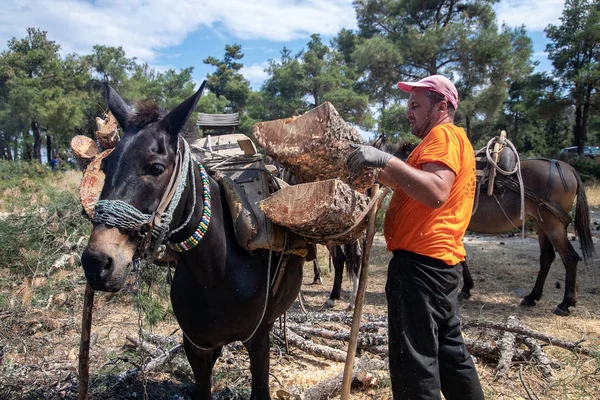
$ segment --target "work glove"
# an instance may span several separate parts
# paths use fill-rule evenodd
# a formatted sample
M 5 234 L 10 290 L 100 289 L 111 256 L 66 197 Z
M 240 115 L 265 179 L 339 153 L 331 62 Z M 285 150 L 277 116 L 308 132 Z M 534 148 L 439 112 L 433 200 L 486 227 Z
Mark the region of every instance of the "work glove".
M 358 174 L 363 167 L 384 168 L 389 161 L 393 156 L 390 154 L 383 151 L 379 150 L 372 146 L 356 145 L 351 145 L 356 149 L 347 157 L 347 165 L 349 169 L 353 174 Z

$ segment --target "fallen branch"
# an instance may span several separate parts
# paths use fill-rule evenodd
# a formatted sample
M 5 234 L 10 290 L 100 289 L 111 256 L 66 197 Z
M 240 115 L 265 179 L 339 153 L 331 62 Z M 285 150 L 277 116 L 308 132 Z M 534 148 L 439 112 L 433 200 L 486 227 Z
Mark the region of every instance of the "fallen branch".
M 143 351 L 147 353 L 154 358 L 162 356 L 164 353 L 163 351 L 152 344 L 146 341 L 144 341 L 141 345 Z M 139 340 L 130 336 L 126 336 L 126 339 L 131 343 L 137 348 L 139 348 L 140 344 Z
M 153 370 L 162 365 L 171 361 L 183 347 L 183 344 L 178 344 L 173 347 L 167 351 L 161 356 L 154 358 L 150 359 L 143 367 L 143 370 L 145 373 Z M 122 373 L 117 376 L 117 381 L 119 382 L 128 381 L 136 377 L 142 370 L 139 366 L 135 368 Z
M 515 350 L 515 342 L 516 334 L 510 331 L 504 331 L 502 338 L 497 343 L 497 345 L 500 355 L 498 363 L 495 369 L 496 374 L 495 379 L 500 380 L 506 379 L 511 366 L 513 357 Z M 507 320 L 507 327 L 517 327 L 517 319 L 513 316 L 509 316 Z
M 509 326 L 503 324 L 492 322 L 476 320 L 471 320 L 463 323 L 463 329 L 474 327 L 486 328 L 507 331 L 531 337 L 568 350 L 591 357 L 598 355 L 587 349 L 580 347 L 581 342 L 570 342 L 550 336 L 545 334 L 539 333 L 521 325 L 519 326 Z
M 524 337 L 523 341 L 528 348 L 530 349 L 532 357 L 537 363 L 539 366 L 543 376 L 546 381 L 551 382 L 555 379 L 554 378 L 552 372 L 552 368 L 554 368 L 558 365 L 552 361 L 545 353 L 540 345 L 533 339 L 529 337 Z

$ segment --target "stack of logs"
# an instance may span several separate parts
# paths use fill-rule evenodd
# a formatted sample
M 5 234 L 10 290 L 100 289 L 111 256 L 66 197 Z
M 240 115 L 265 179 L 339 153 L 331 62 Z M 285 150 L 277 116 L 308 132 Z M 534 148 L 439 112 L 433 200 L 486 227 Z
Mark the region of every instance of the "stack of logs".
M 338 244 L 355 241 L 366 227 L 359 219 L 366 209 L 368 201 L 364 194 L 374 183 L 377 171 L 369 169 L 358 175 L 351 174 L 346 164 L 347 157 L 353 150 L 352 144 L 362 143 L 362 139 L 356 129 L 343 120 L 331 103 L 327 102 L 298 117 L 262 122 L 255 124 L 252 131 L 253 136 L 268 155 L 294 175 L 299 184 L 283 188 L 278 192 L 260 203 L 261 210 L 275 223 L 285 227 L 315 243 L 326 244 Z M 345 236 L 329 239 L 344 231 Z

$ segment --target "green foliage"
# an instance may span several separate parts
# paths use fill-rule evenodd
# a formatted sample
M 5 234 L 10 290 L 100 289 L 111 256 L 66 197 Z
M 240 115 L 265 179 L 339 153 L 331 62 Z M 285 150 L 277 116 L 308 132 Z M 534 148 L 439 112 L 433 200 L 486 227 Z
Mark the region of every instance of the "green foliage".
M 6 216 L 0 225 L 0 252 L 3 256 L 0 262 L 0 268 L 9 270 L 19 278 L 27 277 L 48 272 L 52 264 L 61 254 L 72 249 L 80 237 L 89 235 L 91 224 L 82 214 L 77 192 L 71 188 L 65 188 L 58 178 L 65 174 L 44 172 L 36 177 L 39 165 L 32 163 L 28 169 L 26 163 L 0 162 L 0 180 L 3 185 L 2 193 L 7 197 L 21 197 L 21 199 L 30 199 L 28 203 L 18 199 L 12 201 L 16 211 Z M 8 171 L 11 175 L 18 168 L 23 171 L 20 185 L 11 187 L 17 179 L 3 179 Z M 27 175 L 32 178 L 22 178 Z M 22 164 L 17 168 L 13 166 Z
M 7 49 L 0 57 L 0 95 L 4 97 L 0 104 L 0 130 L 3 134 L 0 143 L 3 158 L 9 158 L 8 144 L 22 144 L 20 151 L 25 159 L 33 159 L 41 162 L 42 133 L 46 133 L 50 154 L 52 138 L 64 145 L 73 133 L 85 125 L 85 118 L 81 104 L 87 102 L 88 96 L 85 86 L 89 79 L 85 60 L 74 55 L 70 55 L 61 60 L 59 53 L 60 46 L 47 38 L 47 33 L 30 27 L 26 38 L 20 39 L 12 38 L 8 43 Z M 33 135 L 30 139 L 30 129 Z
M 225 53 L 223 59 L 219 60 L 211 56 L 202 61 L 217 68 L 215 72 L 207 76 L 208 79 L 207 88 L 218 97 L 224 96 L 229 101 L 228 105 L 233 112 L 240 112 L 244 107 L 251 91 L 248 82 L 239 71 L 243 68 L 243 64 L 235 61 L 242 59 L 244 55 L 241 51 L 241 45 L 225 45 Z
M 145 322 L 153 328 L 156 324 L 164 320 L 168 315 L 172 315 L 172 311 L 169 307 L 169 294 L 170 286 L 168 283 L 169 268 L 153 264 L 143 263 L 140 273 L 141 286 L 139 294 L 136 298 L 136 303 L 141 309 Z
M 600 28 L 600 2 L 593 0 L 566 0 L 561 19 L 561 26 L 549 25 L 544 32 L 551 41 L 546 47 L 548 58 L 553 61 L 554 75 L 558 77 L 565 86 L 569 88 L 575 110 L 575 118 L 573 130 L 574 144 L 582 148 L 588 142 L 587 131 L 590 113 L 590 107 L 594 103 L 593 95 L 600 87 Z
M 574 157 L 568 160 L 569 164 L 570 164 L 577 170 L 581 177 L 583 181 L 590 182 L 594 183 L 600 181 L 600 160 L 596 160 L 586 157 L 581 156 L 577 157 Z

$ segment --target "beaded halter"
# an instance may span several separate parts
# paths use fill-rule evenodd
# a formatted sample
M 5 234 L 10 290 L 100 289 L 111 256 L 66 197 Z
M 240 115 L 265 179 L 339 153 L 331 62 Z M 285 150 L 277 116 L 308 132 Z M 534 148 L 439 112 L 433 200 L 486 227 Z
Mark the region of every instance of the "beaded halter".
M 175 243 L 168 240 L 167 243 L 169 247 L 177 252 L 182 252 L 190 250 L 196 246 L 204 236 L 208 228 L 211 217 L 211 206 L 210 183 L 206 172 L 201 163 L 197 162 L 200 171 L 203 188 L 203 208 L 200 221 L 196 229 L 192 235 L 183 241 L 178 243 Z

